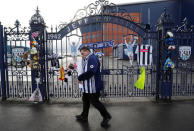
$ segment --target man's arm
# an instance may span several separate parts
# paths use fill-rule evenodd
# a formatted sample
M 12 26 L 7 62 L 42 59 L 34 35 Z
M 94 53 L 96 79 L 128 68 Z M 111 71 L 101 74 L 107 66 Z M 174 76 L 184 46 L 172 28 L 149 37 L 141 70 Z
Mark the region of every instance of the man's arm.
M 132 44 L 133 46 L 138 43 L 138 37 L 136 36 L 134 36 L 134 40 Z
M 81 38 L 79 38 L 79 40 L 75 46 L 77 48 L 80 43 Z
M 91 78 L 94 74 L 94 72 L 90 71 L 86 71 L 88 72 L 82 73 L 82 74 L 78 76 L 78 80 L 81 81 L 83 81 Z

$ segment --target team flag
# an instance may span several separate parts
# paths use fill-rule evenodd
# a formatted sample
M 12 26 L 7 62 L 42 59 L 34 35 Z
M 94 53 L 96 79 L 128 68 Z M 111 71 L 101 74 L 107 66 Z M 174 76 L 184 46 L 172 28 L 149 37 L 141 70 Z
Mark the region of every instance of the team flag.
M 134 86 L 137 88 L 141 89 L 142 91 L 144 89 L 145 81 L 145 68 L 143 65 L 140 70 L 140 75 Z
M 59 72 L 60 70 L 60 75 L 59 80 L 63 80 L 61 81 L 65 80 L 65 72 L 63 66 L 61 66 Z

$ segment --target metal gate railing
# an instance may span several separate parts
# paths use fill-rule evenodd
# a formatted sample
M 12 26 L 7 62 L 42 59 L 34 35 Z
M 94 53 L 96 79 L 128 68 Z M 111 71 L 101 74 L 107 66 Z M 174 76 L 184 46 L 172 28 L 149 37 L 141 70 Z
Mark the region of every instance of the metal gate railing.
M 193 95 L 194 91 L 194 65 L 194 58 L 192 54 L 194 53 L 194 37 L 193 28 L 185 30 L 181 30 L 181 28 L 174 30 L 175 25 L 164 20 L 158 24 L 158 31 L 152 31 L 136 23 L 140 23 L 140 21 L 134 21 L 133 16 L 129 13 L 115 5 L 111 3 L 111 4 L 103 0 L 99 0 L 95 4 L 91 4 L 87 7 L 78 11 L 71 22 L 63 24 L 56 28 L 55 31 L 52 27 L 50 33 L 46 28 L 44 20 L 37 9 L 31 20 L 30 28 L 21 28 L 19 21 L 16 21 L 14 28 L 4 28 L 0 23 L 0 53 L 1 85 L 0 95 L 2 99 L 11 98 L 29 99 L 32 92 L 39 86 L 44 99 L 47 100 L 57 98 L 80 98 L 82 93 L 78 88 L 76 66 L 76 61 L 82 58 L 77 50 L 76 55 L 71 49 L 75 41 L 76 49 L 81 45 L 89 46 L 93 52 L 99 57 L 101 64 L 101 72 L 103 76 L 104 88 L 103 97 L 140 97 L 155 96 L 159 97 L 163 95 L 162 92 L 163 86 L 165 82 L 162 76 L 164 75 L 163 66 L 168 51 L 165 44 L 165 35 L 168 30 L 172 31 L 174 34 L 174 41 L 176 48 L 174 51 L 172 61 L 176 64 L 175 69 L 171 72 L 172 78 L 170 85 L 173 96 L 184 96 Z M 139 76 L 141 66 L 139 62 L 138 48 L 140 49 L 141 45 L 146 46 L 144 50 L 153 50 L 150 52 L 153 62 L 149 65 L 144 65 L 146 70 L 145 90 L 141 90 L 134 87 L 134 84 L 137 80 Z M 37 31 L 38 35 L 35 40 L 40 45 L 38 49 L 39 53 L 39 58 L 36 59 L 39 63 L 39 67 L 37 71 L 28 66 L 33 58 L 35 56 L 29 53 L 26 62 L 22 56 L 26 52 L 31 52 L 33 39 L 32 34 L 36 35 Z M 130 64 L 126 50 L 128 44 L 134 43 L 133 49 L 134 57 L 133 65 Z M 189 51 L 190 55 L 189 60 L 182 60 L 183 46 L 187 46 L 187 54 Z M 60 81 L 60 67 L 63 66 L 66 74 L 67 81 Z M 40 77 L 40 83 L 36 84 L 37 72 Z M 164 15 L 165 11 L 161 16 L 160 19 L 165 19 L 164 17 L 170 15 Z M 81 12 L 85 12 L 84 15 L 79 16 Z M 147 57 L 145 53 L 142 55 Z M 70 64 L 73 68 L 69 68 Z

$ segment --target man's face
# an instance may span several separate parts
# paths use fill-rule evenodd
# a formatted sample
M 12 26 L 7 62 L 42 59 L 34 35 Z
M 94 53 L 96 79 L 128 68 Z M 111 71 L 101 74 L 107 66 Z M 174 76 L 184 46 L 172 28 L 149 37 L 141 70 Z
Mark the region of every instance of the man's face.
M 90 53 L 91 52 L 87 50 L 85 51 L 86 50 L 81 50 L 81 54 L 83 59 L 85 59 Z

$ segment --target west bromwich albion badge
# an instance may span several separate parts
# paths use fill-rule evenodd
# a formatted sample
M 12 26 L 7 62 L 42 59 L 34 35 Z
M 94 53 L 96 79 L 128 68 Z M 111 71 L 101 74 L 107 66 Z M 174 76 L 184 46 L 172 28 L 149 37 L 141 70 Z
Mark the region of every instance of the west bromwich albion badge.
M 179 55 L 181 59 L 186 61 L 187 60 L 190 58 L 191 52 L 191 46 L 180 46 L 179 49 Z
M 94 68 L 94 65 L 90 65 L 90 68 Z

